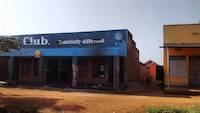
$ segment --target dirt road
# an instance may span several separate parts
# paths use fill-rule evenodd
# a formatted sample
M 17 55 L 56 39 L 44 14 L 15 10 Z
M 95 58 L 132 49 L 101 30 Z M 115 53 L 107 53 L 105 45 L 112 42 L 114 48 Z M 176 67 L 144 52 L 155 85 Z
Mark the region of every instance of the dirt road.
M 10 88 L 6 88 L 0 87 L 0 105 L 2 106 L 8 104 L 31 104 L 35 105 L 39 107 L 41 112 L 49 112 L 56 113 L 54 112 L 65 113 L 72 113 L 76 112 L 85 113 L 129 113 L 134 112 L 139 113 L 149 106 L 156 105 L 158 106 L 163 105 L 173 105 L 180 106 L 197 104 L 200 105 L 200 96 L 177 95 L 155 94 L 150 94 L 150 95 L 146 93 L 142 94 L 127 95 L 117 94 L 96 93 L 76 92 L 69 92 L 55 91 L 51 91 L 35 89 Z

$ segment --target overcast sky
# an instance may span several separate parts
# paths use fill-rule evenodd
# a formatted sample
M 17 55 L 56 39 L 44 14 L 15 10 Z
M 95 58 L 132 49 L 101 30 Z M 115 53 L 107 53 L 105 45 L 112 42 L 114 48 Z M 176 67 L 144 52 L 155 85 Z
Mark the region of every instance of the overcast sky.
M 140 61 L 145 62 L 150 59 L 151 59 L 160 64 L 162 64 L 163 54 L 162 49 L 158 48 L 163 44 L 163 25 L 170 24 L 198 23 L 200 19 L 200 0 L 0 0 L 0 35 L 17 35 L 26 34 L 49 33 L 67 32 L 88 31 L 102 30 L 119 29 L 128 29 L 133 35 L 133 39 L 136 43 L 137 47 L 140 51 Z

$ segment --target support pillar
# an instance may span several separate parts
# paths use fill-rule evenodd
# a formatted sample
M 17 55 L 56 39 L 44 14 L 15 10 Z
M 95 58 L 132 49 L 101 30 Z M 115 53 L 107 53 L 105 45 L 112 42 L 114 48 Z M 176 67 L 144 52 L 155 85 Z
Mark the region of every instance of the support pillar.
M 118 56 L 114 56 L 113 69 L 113 88 L 117 90 L 118 88 L 119 90 L 119 82 L 120 68 L 120 57 Z
M 44 81 L 44 75 L 43 71 L 44 63 L 44 58 L 42 57 L 40 57 L 39 60 L 38 72 L 38 76 L 40 81 Z
M 170 71 L 169 73 L 170 67 L 169 68 L 170 64 L 168 63 L 170 63 L 169 58 L 169 51 L 167 47 L 166 48 L 166 52 L 167 56 L 166 54 L 167 58 L 167 74 L 168 80 L 167 87 L 169 90 L 170 86 Z
M 189 73 L 190 75 L 189 71 L 190 73 L 189 67 L 189 63 L 190 63 L 189 59 L 189 55 L 187 55 L 186 58 L 186 73 L 188 76 L 188 81 L 187 79 L 188 85 L 189 87 L 190 85 L 190 76 Z
M 8 74 L 9 72 L 8 80 L 11 81 L 13 80 L 14 76 L 14 57 L 10 57 L 8 60 Z
M 72 69 L 73 73 L 72 78 L 72 87 L 73 87 L 77 86 L 77 82 L 78 68 L 77 61 L 77 57 L 73 57 L 72 60 Z
M 87 69 L 88 73 L 88 78 L 90 82 L 92 79 L 92 70 L 93 72 L 92 67 L 92 59 L 88 59 L 88 71 Z
M 62 65 L 62 60 L 63 59 L 59 58 L 58 65 L 58 77 L 57 80 L 59 84 L 61 81 L 61 77 Z

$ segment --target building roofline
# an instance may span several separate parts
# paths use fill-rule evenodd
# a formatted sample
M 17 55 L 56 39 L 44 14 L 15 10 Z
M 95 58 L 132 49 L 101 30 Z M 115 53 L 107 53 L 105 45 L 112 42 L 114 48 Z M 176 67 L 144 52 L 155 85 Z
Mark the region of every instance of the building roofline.
M 175 24 L 163 25 L 164 27 L 167 26 L 180 26 L 193 25 L 200 25 L 200 23 L 191 23 L 189 24 Z
M 160 46 L 160 48 L 200 48 L 200 45 L 196 46 L 188 45 L 171 45 L 169 46 Z
M 165 44 L 162 46 L 159 47 L 162 48 L 170 48 L 179 47 L 192 48 L 200 48 L 200 44 Z
M 73 32 L 62 32 L 48 33 L 35 33 L 27 34 L 23 34 L 9 35 L 2 35 L 5 36 L 12 36 L 10 37 L 20 36 L 33 35 L 45 35 L 49 34 L 47 35 L 56 34 L 66 34 L 70 33 L 68 34 L 75 33 L 85 33 L 98 32 L 103 32 L 116 31 L 126 31 L 131 32 L 127 29 L 112 29 L 108 30 L 98 30 L 94 31 L 96 30 L 92 31 L 79 31 L 75 32 L 77 31 Z
M 145 64 L 139 61 L 139 63 L 145 66 Z
M 160 65 L 154 61 L 150 60 L 148 60 L 148 61 L 144 63 L 146 67 L 148 67 L 153 63 L 157 64 L 155 65 Z M 148 62 L 153 62 L 149 64 L 148 63 Z

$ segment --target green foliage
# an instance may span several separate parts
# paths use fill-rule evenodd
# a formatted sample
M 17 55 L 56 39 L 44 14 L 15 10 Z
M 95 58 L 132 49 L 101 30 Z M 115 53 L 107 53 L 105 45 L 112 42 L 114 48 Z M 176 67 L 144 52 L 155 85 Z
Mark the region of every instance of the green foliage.
M 188 113 L 200 113 L 200 104 L 198 107 L 197 105 L 195 106 L 196 105 L 185 108 L 190 112 Z
M 162 107 L 150 107 L 147 113 L 189 113 L 187 111 L 183 109 L 179 109 L 174 107 L 168 106 L 164 106 Z
M 38 113 L 38 108 L 34 106 L 28 105 L 9 105 L 7 106 L 6 106 L 2 108 L 0 108 L 0 113 Z
M 4 36 L 0 36 L 0 50 L 6 52 L 7 52 L 11 49 L 13 48 L 14 49 L 20 48 L 20 40 L 16 38 L 12 37 Z
M 159 107 L 151 107 L 148 109 L 146 113 L 200 113 L 200 106 L 190 106 L 178 108 L 179 107 L 167 106 L 163 106 Z

